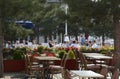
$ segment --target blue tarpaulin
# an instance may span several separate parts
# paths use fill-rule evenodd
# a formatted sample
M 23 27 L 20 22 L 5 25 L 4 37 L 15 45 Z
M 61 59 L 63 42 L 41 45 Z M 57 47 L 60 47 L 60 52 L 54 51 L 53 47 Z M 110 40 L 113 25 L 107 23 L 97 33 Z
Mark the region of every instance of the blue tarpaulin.
M 34 28 L 34 24 L 30 21 L 15 21 L 16 24 L 19 24 L 23 27 L 27 29 L 31 29 Z

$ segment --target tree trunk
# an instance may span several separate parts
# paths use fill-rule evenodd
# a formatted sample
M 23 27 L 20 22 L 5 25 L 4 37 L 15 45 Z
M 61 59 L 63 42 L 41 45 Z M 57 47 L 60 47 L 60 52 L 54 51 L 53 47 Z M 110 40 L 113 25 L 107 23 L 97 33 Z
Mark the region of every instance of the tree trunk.
M 37 44 L 39 44 L 40 40 L 39 42 L 39 35 L 36 36 L 37 40 Z
M 115 48 L 113 49 L 115 49 L 115 53 L 119 53 L 120 49 L 119 51 L 120 43 L 120 32 L 119 21 L 119 17 L 115 16 L 113 17 L 114 27 L 114 41 L 115 39 L 114 44 Z
M 104 41 L 105 43 L 105 34 L 103 32 L 102 37 L 102 46 L 106 45 L 105 44 Z
M 120 69 L 119 65 L 120 67 L 120 28 L 119 17 L 117 16 L 113 16 L 114 28 L 114 52 L 116 55 L 117 53 L 119 57 L 116 65 L 117 66 L 115 67 Z
M 3 45 L 3 40 L 2 27 L 2 20 L 0 15 L 0 78 L 3 77 L 3 55 L 2 51 Z

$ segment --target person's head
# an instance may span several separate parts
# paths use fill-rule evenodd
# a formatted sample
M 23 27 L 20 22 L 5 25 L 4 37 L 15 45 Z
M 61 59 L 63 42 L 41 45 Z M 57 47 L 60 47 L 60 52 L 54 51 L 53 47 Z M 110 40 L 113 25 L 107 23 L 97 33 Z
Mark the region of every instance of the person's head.
M 73 42 L 74 43 L 76 43 L 75 39 Z
M 18 44 L 21 42 L 18 40 L 15 42 Z
M 11 44 L 10 40 L 9 42 L 8 40 L 8 44 Z
M 81 33 L 80 37 L 84 36 L 82 35 Z
M 91 41 L 88 42 L 91 43 Z
M 68 36 L 66 34 L 63 36 Z
M 94 41 L 93 39 L 93 43 L 96 43 L 95 39 Z
M 73 43 L 77 43 L 77 40 L 74 40 Z
M 51 41 L 53 40 L 49 40 L 49 43 L 53 42 Z

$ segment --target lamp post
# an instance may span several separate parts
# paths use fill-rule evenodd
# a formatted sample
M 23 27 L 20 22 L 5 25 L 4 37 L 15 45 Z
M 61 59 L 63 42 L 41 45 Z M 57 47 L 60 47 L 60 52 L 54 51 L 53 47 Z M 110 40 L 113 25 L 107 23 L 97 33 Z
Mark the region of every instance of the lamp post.
M 67 18 L 65 21 L 65 35 L 68 35 L 68 29 Z M 67 14 L 68 10 L 67 12 L 68 8 L 68 6 L 69 5 L 65 4 L 65 12 L 66 16 Z

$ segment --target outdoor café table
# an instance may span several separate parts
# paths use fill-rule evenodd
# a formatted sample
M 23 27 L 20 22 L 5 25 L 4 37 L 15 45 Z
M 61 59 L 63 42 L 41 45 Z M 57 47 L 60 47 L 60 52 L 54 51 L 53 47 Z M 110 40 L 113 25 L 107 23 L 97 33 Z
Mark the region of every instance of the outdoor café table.
M 104 76 L 100 74 L 90 70 L 81 70 L 83 71 L 77 70 L 71 70 L 70 72 L 75 75 L 79 77 L 79 79 L 83 79 L 94 78 L 103 78 Z
M 100 62 L 101 64 L 100 64 L 102 68 L 102 59 L 103 60 L 109 60 L 113 58 L 110 56 L 105 56 L 104 54 L 96 53 L 83 53 L 83 55 L 84 55 L 88 58 L 95 60 L 93 61 L 95 65 L 97 62 L 95 61 L 100 60 L 99 64 Z
M 48 76 L 49 72 L 49 69 L 47 69 L 49 66 L 51 61 L 58 60 L 60 60 L 60 58 L 49 56 L 37 56 L 39 57 L 34 57 L 37 59 L 43 62 L 43 67 L 45 68 L 44 73 L 44 78 L 46 79 L 50 79 L 49 74 Z
M 104 54 L 96 53 L 84 53 L 82 54 L 89 58 L 98 59 L 112 59 L 112 57 L 110 56 L 105 56 Z

